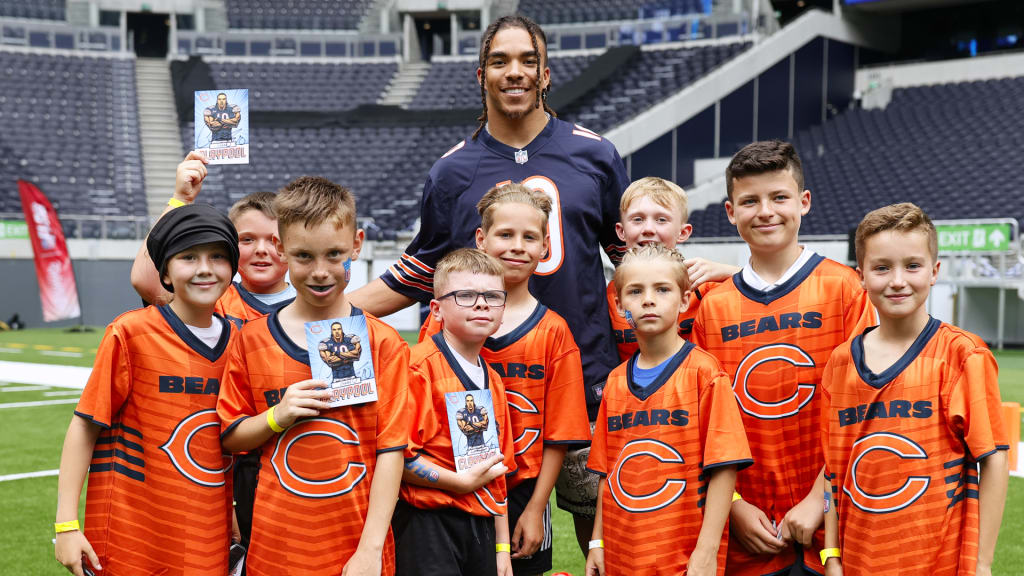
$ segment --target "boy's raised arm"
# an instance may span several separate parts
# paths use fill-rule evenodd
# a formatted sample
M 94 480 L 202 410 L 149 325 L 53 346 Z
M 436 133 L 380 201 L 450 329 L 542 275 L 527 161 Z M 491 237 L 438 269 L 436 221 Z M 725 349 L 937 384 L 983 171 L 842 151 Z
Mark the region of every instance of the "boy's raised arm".
M 163 288 L 158 272 L 152 261 L 147 248 L 146 240 L 143 240 L 133 263 L 130 275 L 131 284 L 144 301 L 158 305 L 166 305 L 173 299 L 174 295 Z M 191 151 L 177 167 L 173 199 L 186 205 L 194 202 L 200 191 L 203 179 L 207 176 L 206 159 L 196 151 Z M 161 217 L 175 207 L 169 204 L 161 214 Z

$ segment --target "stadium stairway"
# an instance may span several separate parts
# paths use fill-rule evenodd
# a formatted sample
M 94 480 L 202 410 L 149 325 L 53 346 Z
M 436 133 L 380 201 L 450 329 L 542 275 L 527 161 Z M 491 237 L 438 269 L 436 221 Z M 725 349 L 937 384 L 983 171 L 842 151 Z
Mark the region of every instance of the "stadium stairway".
M 151 59 L 139 58 L 136 63 L 136 78 L 140 132 L 148 213 L 153 219 L 163 211 L 166 201 L 173 193 L 176 167 L 181 159 L 182 143 L 178 125 L 174 94 L 172 89 L 169 66 L 165 59 Z
M 430 70 L 431 66 L 430 62 L 409 62 L 402 64 L 399 73 L 395 75 L 384 93 L 377 103 L 383 105 L 393 105 L 405 108 L 412 102 L 420 87 Z

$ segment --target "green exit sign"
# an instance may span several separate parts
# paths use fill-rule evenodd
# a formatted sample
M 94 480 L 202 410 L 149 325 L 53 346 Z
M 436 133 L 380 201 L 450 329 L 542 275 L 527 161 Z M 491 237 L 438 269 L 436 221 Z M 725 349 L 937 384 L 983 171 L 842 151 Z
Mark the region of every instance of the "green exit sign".
M 0 239 L 29 239 L 28 227 L 25 221 L 15 220 L 0 220 Z
M 940 253 L 962 254 L 967 253 L 1005 253 L 1015 251 L 1017 240 L 1017 229 L 1016 222 L 999 218 L 998 220 L 984 220 L 962 221 L 952 220 L 935 222 L 936 229 L 938 234 L 938 246 Z

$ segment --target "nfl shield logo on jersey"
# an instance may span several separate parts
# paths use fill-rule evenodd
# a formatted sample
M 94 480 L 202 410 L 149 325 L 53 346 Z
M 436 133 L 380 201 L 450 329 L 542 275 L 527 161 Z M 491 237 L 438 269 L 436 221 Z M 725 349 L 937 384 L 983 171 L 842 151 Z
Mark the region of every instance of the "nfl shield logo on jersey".
M 517 164 L 525 164 L 528 160 L 528 154 L 527 150 L 519 150 L 515 152 L 515 160 Z

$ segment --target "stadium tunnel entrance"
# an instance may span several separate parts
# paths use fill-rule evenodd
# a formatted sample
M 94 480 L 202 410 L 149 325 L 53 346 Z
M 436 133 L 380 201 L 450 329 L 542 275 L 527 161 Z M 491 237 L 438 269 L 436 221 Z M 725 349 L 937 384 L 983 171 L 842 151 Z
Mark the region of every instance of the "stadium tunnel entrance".
M 161 58 L 166 57 L 168 50 L 168 41 L 170 30 L 170 15 L 165 13 L 137 12 L 128 12 L 126 20 L 129 37 L 133 39 L 134 51 L 138 57 Z

